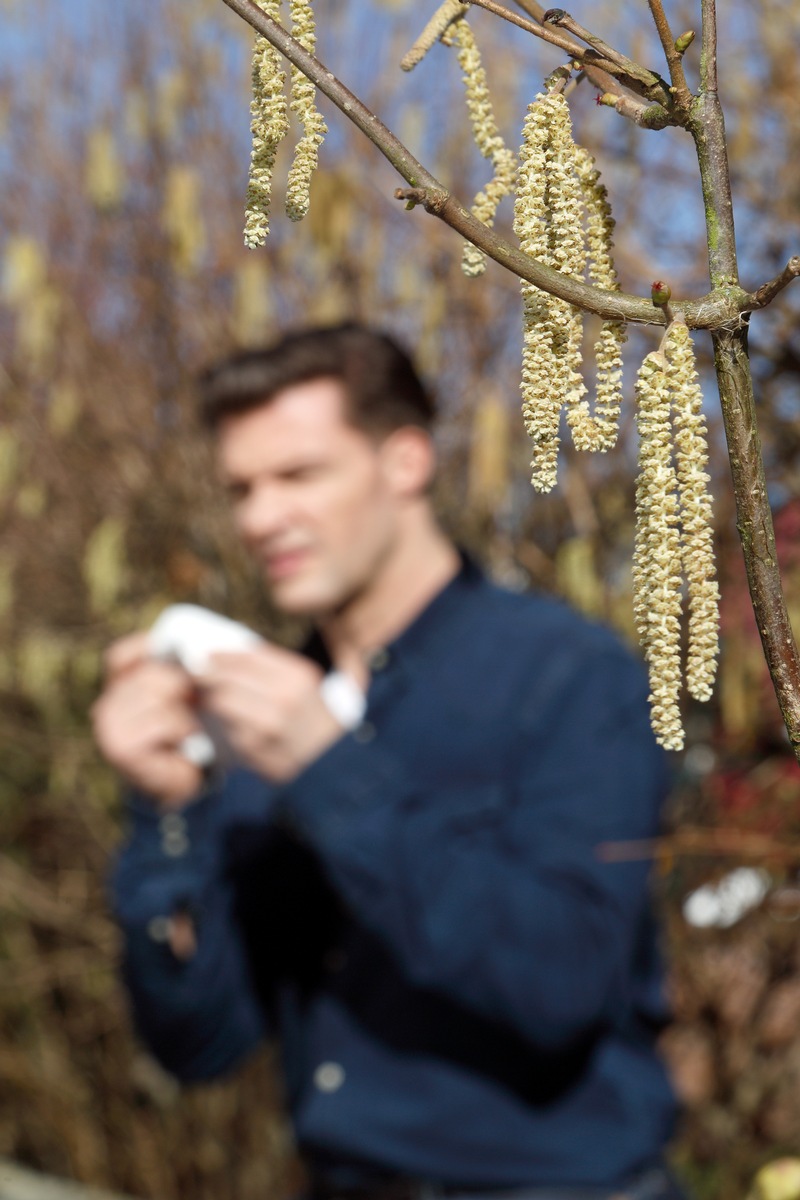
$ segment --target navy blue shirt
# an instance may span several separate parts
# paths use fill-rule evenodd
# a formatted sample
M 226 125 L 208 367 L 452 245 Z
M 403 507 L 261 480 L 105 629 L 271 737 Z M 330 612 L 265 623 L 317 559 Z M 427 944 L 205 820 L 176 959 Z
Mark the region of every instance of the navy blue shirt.
M 396 641 L 373 657 L 366 720 L 288 784 L 277 788 L 244 769 L 234 771 L 180 814 L 159 815 L 142 800 L 132 802 L 133 830 L 115 871 L 115 904 L 126 935 L 125 971 L 139 1031 L 164 1066 L 187 1081 L 223 1073 L 267 1035 L 280 1040 L 288 1100 L 299 1146 L 310 1161 L 344 1183 L 384 1172 L 453 1185 L 500 1187 L 531 1184 L 617 1185 L 659 1158 L 676 1106 L 653 1043 L 666 1015 L 647 886 L 647 863 L 604 861 L 599 844 L 653 836 L 666 786 L 665 762 L 650 732 L 643 670 L 612 634 L 548 599 L 504 592 L 468 564 Z M 198 952 L 188 961 L 178 962 L 163 939 L 163 918 L 177 909 L 189 910 L 198 925 Z

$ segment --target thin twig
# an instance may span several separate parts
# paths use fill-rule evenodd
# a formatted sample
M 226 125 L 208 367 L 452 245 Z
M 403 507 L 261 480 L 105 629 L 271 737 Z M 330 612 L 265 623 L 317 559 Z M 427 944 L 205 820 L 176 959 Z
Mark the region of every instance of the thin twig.
M 545 10 L 544 6 L 540 5 L 536 0 L 515 0 L 517 6 L 537 21 L 542 22 Z
M 660 99 L 668 101 L 669 97 L 666 87 L 655 75 L 608 47 L 608 55 L 597 48 L 606 44 L 594 39 L 597 44 L 588 49 L 570 36 L 557 32 L 548 25 L 543 25 L 526 20 L 493 0 L 471 0 L 474 7 L 480 7 L 518 27 L 565 51 L 582 66 L 591 82 L 602 91 L 620 94 L 618 85 L 613 80 L 620 78 L 634 91 L 646 93 L 650 98 L 656 91 Z
M 764 284 L 748 297 L 747 311 L 763 308 L 772 302 L 781 291 L 800 275 L 800 256 L 793 256 L 779 274 L 773 279 Z
M 570 14 L 564 10 L 558 9 L 550 9 L 545 14 L 545 19 L 547 23 L 563 28 L 585 43 L 603 57 L 628 71 L 632 67 L 639 68 L 634 63 L 599 37 L 593 34 L 584 27 Z
M 664 313 L 668 323 L 660 341 L 657 353 L 664 357 L 666 345 L 668 339 L 676 322 L 683 322 L 683 315 L 680 310 L 676 312 L 668 302 L 659 306 Z
M 621 94 L 621 87 L 614 77 L 610 75 L 595 63 L 588 61 L 584 58 L 582 63 L 585 76 L 599 92 L 606 93 Z M 518 7 L 537 22 L 542 24 L 545 8 L 535 0 L 515 0 Z M 585 49 L 575 40 L 565 36 L 563 40 L 569 44 L 569 53 L 580 61 Z
M 718 89 L 717 74 L 717 36 L 716 13 L 716 0 L 702 0 L 702 25 L 700 74 L 701 84 L 701 91 L 716 93 Z
M 667 84 L 660 76 L 630 59 L 582 26 L 571 14 L 561 9 L 550 9 L 545 15 L 549 23 L 565 29 L 585 43 L 607 63 L 613 64 L 607 68 L 610 73 L 618 77 L 622 76 L 632 89 L 666 105 L 670 105 L 671 97 Z
M 263 36 L 307 76 L 380 151 L 410 186 L 412 191 L 400 189 L 394 194 L 401 199 L 413 199 L 518 277 L 586 311 L 611 321 L 625 321 L 650 325 L 664 325 L 664 315 L 654 308 L 650 299 L 619 292 L 610 292 L 567 276 L 530 258 L 498 233 L 478 220 L 432 175 L 370 110 L 316 58 L 305 50 L 280 24 L 269 17 L 251 0 L 222 0 L 225 4 Z M 680 301 L 688 327 L 714 329 L 739 323 L 744 290 L 729 287 L 708 294 L 695 301 Z
M 650 11 L 657 30 L 668 66 L 676 100 L 681 109 L 688 112 L 692 97 L 686 81 L 681 54 L 676 49 L 674 36 L 670 28 L 662 5 L 661 0 L 648 0 Z
M 367 106 L 281 26 L 250 0 L 222 0 L 226 5 L 261 34 L 308 77 L 375 145 L 413 189 L 423 189 L 425 200 L 403 192 L 402 197 L 423 204 L 464 237 L 515 274 L 538 287 L 604 319 L 649 324 L 662 323 L 649 300 L 619 292 L 609 292 L 563 275 L 556 270 L 538 263 L 473 216 L 412 154 Z M 730 297 L 706 297 L 687 307 L 687 320 L 699 318 L 701 328 L 735 316 Z
M 800 763 L 800 655 L 787 610 L 778 560 L 759 432 L 747 340 L 747 320 L 742 317 L 736 325 L 718 325 L 712 329 L 715 365 L 736 505 L 736 522 L 742 547 L 751 600 L 769 672 L 795 757 Z M 739 284 L 729 167 L 723 114 L 717 90 L 716 59 L 716 13 L 714 0 L 702 0 L 703 24 L 700 92 L 694 102 L 688 126 L 696 145 L 706 216 L 709 267 L 712 285 L 718 294 L 734 288 L 744 300 Z
M 674 117 L 661 105 L 657 103 L 651 103 L 637 96 L 633 96 L 619 89 L 613 92 L 605 92 L 598 97 L 597 103 L 613 108 L 620 115 L 630 120 L 639 127 L 652 130 L 659 130 L 676 123 Z
M 800 860 L 800 843 L 783 841 L 769 835 L 728 827 L 708 828 L 685 826 L 671 835 L 635 841 L 600 843 L 596 849 L 597 857 L 606 862 L 618 862 L 652 858 L 669 860 L 674 857 L 691 855 L 706 856 L 727 856 L 777 860 L 790 863 Z
M 472 0 L 473 4 L 486 10 L 516 26 L 563 50 L 572 57 L 581 60 L 586 53 L 585 48 L 571 38 L 556 31 L 548 26 L 528 20 L 492 0 Z

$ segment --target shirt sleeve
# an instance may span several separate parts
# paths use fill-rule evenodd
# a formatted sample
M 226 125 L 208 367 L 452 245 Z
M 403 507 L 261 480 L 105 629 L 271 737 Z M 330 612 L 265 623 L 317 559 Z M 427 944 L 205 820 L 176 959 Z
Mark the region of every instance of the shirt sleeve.
M 117 860 L 111 883 L 112 904 L 124 935 L 123 972 L 139 1034 L 162 1065 L 179 1078 L 188 1081 L 214 1077 L 234 1067 L 266 1035 L 265 1016 L 252 983 L 242 938 L 233 914 L 234 897 L 226 862 L 220 820 L 260 801 L 251 784 L 248 795 L 246 787 L 211 790 L 179 812 L 158 813 L 144 796 L 129 796 L 130 835 Z M 191 956 L 182 960 L 174 955 L 168 943 L 168 921 L 178 912 L 187 914 L 193 925 L 197 943 Z
M 380 734 L 367 743 L 346 737 L 298 778 L 284 793 L 285 818 L 312 844 L 351 913 L 380 936 L 409 979 L 514 1029 L 543 1051 L 556 1053 L 618 1020 L 633 1008 L 633 964 L 649 910 L 646 861 L 603 861 L 601 844 L 653 836 L 667 783 L 665 760 L 649 728 L 646 685 L 639 665 L 619 648 L 586 655 L 575 652 L 549 677 L 534 678 L 525 701 L 515 707 L 515 735 L 484 784 L 464 780 L 457 804 L 413 775 L 401 757 L 384 748 Z

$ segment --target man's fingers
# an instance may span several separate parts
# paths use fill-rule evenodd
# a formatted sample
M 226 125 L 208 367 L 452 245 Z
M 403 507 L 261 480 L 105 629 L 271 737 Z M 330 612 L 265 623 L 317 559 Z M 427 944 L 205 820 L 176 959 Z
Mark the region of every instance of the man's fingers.
M 177 749 L 186 737 L 199 731 L 201 727 L 193 714 L 179 708 L 173 709 L 154 709 L 145 714 L 136 729 L 136 739 L 145 747 Z
M 208 658 L 208 665 L 202 677 L 213 674 L 238 675 L 262 674 L 268 672 L 282 672 L 298 666 L 313 668 L 311 661 L 299 653 L 282 648 L 271 643 L 263 643 L 248 650 L 235 652 L 223 651 L 211 653 Z
M 104 655 L 104 664 L 107 678 L 111 680 L 149 659 L 149 634 L 145 632 L 138 632 L 126 636 L 116 641 L 109 646 Z
M 98 746 L 106 758 L 125 773 L 129 773 L 150 756 L 164 751 L 176 753 L 184 739 L 199 729 L 198 723 L 191 714 L 175 710 L 153 709 L 140 715 L 134 723 L 116 713 L 99 710 L 94 714 L 95 735 Z
M 279 706 L 271 695 L 238 680 L 231 684 L 227 680 L 209 686 L 202 691 L 202 708 L 222 722 L 229 729 L 242 724 L 248 728 L 254 725 L 261 729 L 273 727 Z
M 103 696 L 113 699 L 114 706 L 127 713 L 131 719 L 153 707 L 174 704 L 190 705 L 194 704 L 195 688 L 192 680 L 181 668 L 174 665 L 149 660 L 129 670 L 108 684 Z

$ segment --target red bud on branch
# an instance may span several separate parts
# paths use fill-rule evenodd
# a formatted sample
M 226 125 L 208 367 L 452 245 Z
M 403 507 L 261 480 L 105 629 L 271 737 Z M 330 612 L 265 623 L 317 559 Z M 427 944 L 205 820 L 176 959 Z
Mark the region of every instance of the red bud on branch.
M 668 284 L 660 280 L 652 282 L 651 289 L 651 296 L 653 304 L 659 307 L 663 307 L 667 305 L 671 297 L 671 289 Z

